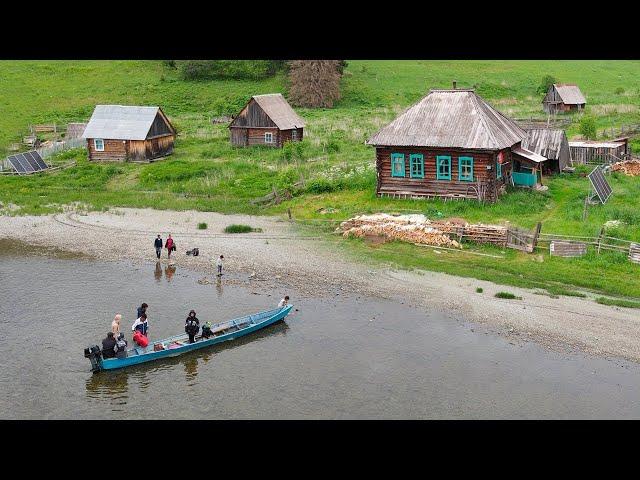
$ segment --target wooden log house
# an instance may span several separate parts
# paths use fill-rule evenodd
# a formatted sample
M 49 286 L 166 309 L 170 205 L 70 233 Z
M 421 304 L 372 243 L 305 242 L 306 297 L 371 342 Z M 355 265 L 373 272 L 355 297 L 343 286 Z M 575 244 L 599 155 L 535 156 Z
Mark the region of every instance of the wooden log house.
M 543 100 L 543 108 L 546 113 L 554 114 L 560 112 L 564 112 L 584 109 L 586 102 L 585 98 L 577 85 L 573 84 L 552 84 L 549 89 Z
M 521 127 L 489 105 L 471 89 L 456 89 L 454 83 L 454 88 L 449 90 L 432 90 L 429 94 L 371 137 L 366 143 L 376 147 L 377 195 L 401 198 L 466 198 L 494 202 L 510 180 L 514 161 L 538 161 L 540 156 L 520 146 L 527 134 Z
M 229 125 L 231 143 L 236 146 L 247 146 L 260 145 L 280 148 L 288 141 L 301 141 L 303 137 L 304 122 L 296 113 L 281 94 L 254 95 Z
M 87 140 L 88 155 L 90 160 L 127 161 L 148 161 L 172 154 L 176 134 L 175 130 L 166 116 L 159 107 L 124 106 L 118 105 L 97 105 L 89 122 L 84 130 L 82 137 Z

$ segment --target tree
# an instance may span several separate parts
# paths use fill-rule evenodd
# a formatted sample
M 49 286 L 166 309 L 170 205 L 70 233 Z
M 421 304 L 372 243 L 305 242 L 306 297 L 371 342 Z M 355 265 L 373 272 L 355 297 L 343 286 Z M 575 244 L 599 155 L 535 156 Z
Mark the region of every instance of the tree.
M 596 139 L 597 135 L 597 130 L 596 125 L 595 118 L 585 115 L 580 121 L 579 128 L 580 134 L 586 139 Z
M 537 93 L 542 94 L 546 94 L 551 86 L 555 83 L 557 83 L 557 82 L 556 78 L 550 75 L 545 75 L 542 79 L 542 80 L 539 86 L 538 85 Z
M 298 60 L 290 62 L 289 75 L 290 86 L 289 91 L 289 99 L 293 105 L 304 107 L 320 107 L 331 108 L 340 97 L 340 82 L 341 78 L 340 69 L 344 66 L 341 60 Z

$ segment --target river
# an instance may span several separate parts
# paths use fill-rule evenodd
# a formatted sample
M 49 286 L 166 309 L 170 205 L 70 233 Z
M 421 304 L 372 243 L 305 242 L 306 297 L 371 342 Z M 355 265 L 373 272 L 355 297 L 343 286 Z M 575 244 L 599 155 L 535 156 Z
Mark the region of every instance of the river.
M 107 262 L 32 248 L 4 240 L 0 242 L 0 419 L 421 419 L 640 418 L 640 365 L 622 360 L 598 358 L 577 352 L 561 353 L 548 350 L 532 342 L 514 343 L 478 325 L 442 313 L 425 311 L 400 302 L 339 294 L 317 298 L 299 298 L 294 291 L 262 292 L 258 285 L 229 285 L 227 280 L 199 285 L 200 274 L 162 264 L 133 265 L 126 262 Z M 187 312 L 193 307 L 201 321 L 218 321 L 274 307 L 286 292 L 297 309 L 284 321 L 234 342 L 119 371 L 92 374 L 82 351 L 90 344 L 101 344 L 115 313 L 122 313 L 125 331 L 134 320 L 136 307 L 144 301 L 149 304 L 150 339 L 157 339 L 181 332 Z

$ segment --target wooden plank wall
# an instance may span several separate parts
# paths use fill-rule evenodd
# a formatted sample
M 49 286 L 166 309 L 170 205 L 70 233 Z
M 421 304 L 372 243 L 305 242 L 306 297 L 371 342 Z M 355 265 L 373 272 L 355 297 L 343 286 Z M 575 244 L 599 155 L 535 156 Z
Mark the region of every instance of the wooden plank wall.
M 585 243 L 577 242 L 573 242 L 552 241 L 550 244 L 550 255 L 554 256 L 569 257 L 575 257 L 585 255 L 587 247 Z
M 270 119 L 254 99 L 251 99 L 245 107 L 236 117 L 231 124 L 232 126 L 253 127 L 270 127 L 277 128 L 276 124 Z
M 629 260 L 635 263 L 640 264 L 640 244 L 636 243 L 631 243 L 629 251 L 629 257 L 628 255 Z
M 88 155 L 90 160 L 100 160 L 104 161 L 108 160 L 117 161 L 125 161 L 127 157 L 127 142 L 122 140 L 118 140 L 104 139 L 104 151 L 95 151 L 94 139 L 90 138 L 87 142 Z

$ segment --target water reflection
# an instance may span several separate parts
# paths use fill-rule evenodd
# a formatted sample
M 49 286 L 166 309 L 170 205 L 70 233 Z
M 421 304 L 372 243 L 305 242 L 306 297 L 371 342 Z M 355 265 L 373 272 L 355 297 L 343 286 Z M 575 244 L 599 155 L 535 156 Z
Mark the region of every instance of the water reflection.
M 154 273 L 154 277 L 157 283 L 159 283 L 161 280 L 163 272 L 161 264 L 161 262 L 157 261 L 159 262 L 156 262 Z
M 176 269 L 175 265 L 167 265 L 165 268 L 165 277 L 168 283 L 169 281 L 170 283 L 171 279 L 176 271 Z
M 218 297 L 222 297 L 223 293 L 223 288 L 220 275 L 219 277 L 216 277 L 216 284 L 215 286 Z
M 128 390 L 129 376 L 140 390 L 144 390 L 152 384 L 154 378 L 165 372 L 175 375 L 175 367 L 180 364 L 183 366 L 187 383 L 191 385 L 195 384 L 198 373 L 199 358 L 206 365 L 210 359 L 219 353 L 239 347 L 251 342 L 256 342 L 275 335 L 285 335 L 290 328 L 285 321 L 280 321 L 256 332 L 232 341 L 226 342 L 182 355 L 177 357 L 169 358 L 146 364 L 142 364 L 115 371 L 104 371 L 90 375 L 86 382 L 87 397 L 99 399 L 109 399 L 113 405 L 126 405 L 128 398 Z

